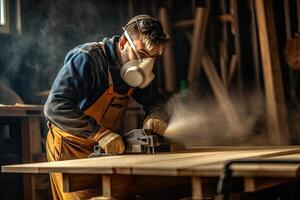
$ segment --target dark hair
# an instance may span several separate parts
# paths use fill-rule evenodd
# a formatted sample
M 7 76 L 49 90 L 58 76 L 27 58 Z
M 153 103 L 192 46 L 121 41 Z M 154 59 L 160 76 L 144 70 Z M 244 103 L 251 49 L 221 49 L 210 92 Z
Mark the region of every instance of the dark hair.
M 165 46 L 168 42 L 169 38 L 163 31 L 162 25 L 161 24 L 158 19 L 152 17 L 148 15 L 137 15 L 130 20 L 123 29 L 124 31 L 126 30 L 130 37 L 134 39 L 138 38 L 145 42 L 146 47 L 150 49 L 154 47 L 154 46 L 161 45 Z

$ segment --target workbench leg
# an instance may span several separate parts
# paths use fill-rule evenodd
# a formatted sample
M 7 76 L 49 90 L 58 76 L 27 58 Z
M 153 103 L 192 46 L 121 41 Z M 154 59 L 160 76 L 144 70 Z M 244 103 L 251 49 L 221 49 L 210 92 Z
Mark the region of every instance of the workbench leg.
M 192 191 L 192 200 L 203 200 L 204 198 L 202 188 L 202 182 L 200 177 L 192 177 L 191 181 Z
M 40 122 L 40 118 L 38 117 L 24 117 L 26 118 L 22 118 L 22 127 L 21 133 L 22 141 L 22 145 L 23 163 L 30 163 L 34 161 L 33 158 L 35 153 L 36 155 L 41 154 L 41 141 Z M 23 175 L 23 181 L 24 199 L 27 200 L 33 200 L 37 199 L 36 197 L 35 182 L 35 178 L 33 175 L 27 174 L 29 175 Z
M 110 198 L 111 196 L 111 179 L 109 175 L 102 175 L 102 192 L 104 197 Z
M 96 199 L 107 200 L 116 200 L 116 199 L 112 197 L 112 179 L 110 175 L 102 175 L 102 194 L 103 196 L 99 198 Z

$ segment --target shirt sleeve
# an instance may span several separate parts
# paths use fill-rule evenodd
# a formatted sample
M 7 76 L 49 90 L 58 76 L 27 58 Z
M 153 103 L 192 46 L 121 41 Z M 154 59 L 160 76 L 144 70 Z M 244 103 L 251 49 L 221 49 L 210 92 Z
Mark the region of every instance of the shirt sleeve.
M 89 93 L 95 80 L 94 67 L 91 59 L 87 53 L 83 52 L 77 52 L 72 55 L 68 60 L 65 60 L 65 64 L 58 74 L 54 82 L 52 87 L 48 98 L 44 107 L 44 112 L 46 117 L 49 121 L 63 130 L 71 134 L 86 138 L 95 132 L 99 130 L 100 127 L 97 123 L 94 118 L 84 114 L 81 110 L 79 106 L 79 102 L 88 96 Z
M 145 118 L 153 117 L 162 119 L 162 120 L 166 121 L 168 118 L 166 107 L 167 98 L 159 89 L 157 81 L 154 78 L 154 81 L 147 87 L 142 89 L 138 88 L 135 89 L 132 96 L 138 104 L 142 105 L 142 106 L 145 113 Z

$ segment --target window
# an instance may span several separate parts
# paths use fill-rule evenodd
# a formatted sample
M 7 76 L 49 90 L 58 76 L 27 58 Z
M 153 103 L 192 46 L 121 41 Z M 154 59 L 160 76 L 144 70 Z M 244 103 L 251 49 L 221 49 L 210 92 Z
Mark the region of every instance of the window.
M 4 0 L 0 0 L 0 15 L 1 13 L 0 18 L 0 25 L 5 25 L 6 19 L 5 20 L 5 15 L 4 11 L 5 13 L 4 6 Z
M 0 0 L 0 33 L 9 33 L 9 26 L 8 13 L 9 15 L 8 10 L 9 12 L 8 5 L 8 0 Z

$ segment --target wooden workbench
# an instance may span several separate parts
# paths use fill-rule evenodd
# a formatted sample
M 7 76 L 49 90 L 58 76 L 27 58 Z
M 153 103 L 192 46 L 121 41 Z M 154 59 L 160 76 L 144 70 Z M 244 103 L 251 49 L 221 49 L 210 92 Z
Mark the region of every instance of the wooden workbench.
M 216 193 L 216 187 L 218 179 L 222 173 L 224 163 L 230 160 L 239 159 L 283 159 L 287 160 L 296 159 L 300 159 L 300 146 L 289 146 L 285 147 L 207 147 L 192 149 L 182 152 L 165 153 L 145 155 L 131 155 L 111 156 L 54 162 L 2 166 L 2 172 L 9 173 L 30 173 L 35 174 L 44 173 L 59 172 L 63 173 L 64 181 L 64 190 L 68 192 L 85 188 L 72 188 L 71 174 L 102 174 L 102 194 L 106 197 L 117 197 L 134 193 L 145 192 L 147 188 L 152 189 L 159 187 L 169 186 L 173 184 L 187 184 L 190 188 L 190 195 L 195 199 L 203 199 L 208 196 L 214 196 Z M 232 165 L 233 173 L 234 177 L 238 176 L 243 178 L 243 192 L 251 192 L 283 183 L 299 177 L 300 162 L 297 164 L 237 164 Z
M 20 135 L 22 154 L 22 159 L 23 163 L 29 163 L 34 162 L 36 157 L 40 157 L 42 152 L 41 143 L 42 142 L 41 135 L 41 127 L 40 129 L 41 122 L 41 118 L 43 115 L 43 105 L 29 105 L 25 104 L 7 105 L 0 104 L 0 125 L 8 125 L 10 130 L 16 129 L 16 125 L 20 130 L 17 131 Z M 24 199 L 35 199 L 35 188 L 36 186 L 35 179 L 33 176 L 25 175 L 23 177 L 23 183 Z

